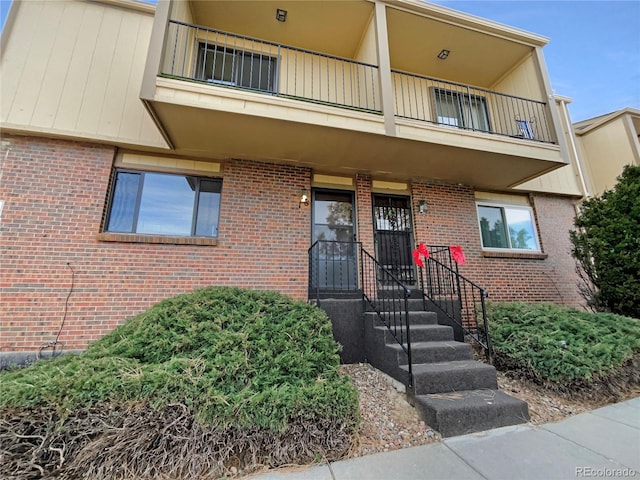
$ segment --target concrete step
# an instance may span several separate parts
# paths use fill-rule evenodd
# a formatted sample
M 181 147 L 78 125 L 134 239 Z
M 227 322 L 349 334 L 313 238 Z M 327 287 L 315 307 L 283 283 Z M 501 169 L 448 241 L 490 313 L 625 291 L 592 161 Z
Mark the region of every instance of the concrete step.
M 453 330 L 451 327 L 442 325 L 414 325 L 410 327 L 411 342 L 446 341 L 453 341 Z M 393 344 L 397 343 L 386 326 L 380 325 L 375 327 L 374 331 L 383 331 L 385 335 L 385 344 Z M 399 327 L 393 330 L 399 338 L 406 338 L 406 328 Z
M 411 351 L 413 364 L 444 362 L 464 360 L 473 360 L 473 350 L 471 345 L 465 343 L 453 341 L 442 341 L 414 342 L 412 338 Z M 400 344 L 388 344 L 386 347 L 396 351 L 399 365 L 403 365 L 408 364 L 407 355 Z
M 409 311 L 409 321 L 410 325 L 434 325 L 438 324 L 438 318 L 436 312 L 418 311 Z M 404 312 L 400 312 L 395 314 L 387 312 L 380 312 L 382 317 L 389 320 L 391 324 L 404 325 L 406 316 Z M 376 312 L 366 312 L 364 316 L 369 316 L 374 318 L 379 324 L 381 322 Z
M 501 391 L 480 389 L 475 390 L 425 395 L 418 395 L 413 398 L 414 405 L 421 414 L 426 423 L 437 430 L 445 437 L 454 436 L 506 426 L 529 422 L 528 406 L 525 402 L 510 396 Z
M 396 287 L 390 288 L 386 288 L 378 288 L 377 294 L 379 298 L 404 298 L 404 294 L 402 290 Z M 410 292 L 410 299 L 422 299 L 422 292 L 418 287 L 414 286 L 407 286 Z
M 497 390 L 497 375 L 494 367 L 481 362 L 470 360 L 462 360 L 427 364 L 413 364 L 414 395 L 423 395 L 437 393 L 454 392 L 481 389 L 488 389 Z M 408 365 L 400 365 L 401 369 L 408 371 Z

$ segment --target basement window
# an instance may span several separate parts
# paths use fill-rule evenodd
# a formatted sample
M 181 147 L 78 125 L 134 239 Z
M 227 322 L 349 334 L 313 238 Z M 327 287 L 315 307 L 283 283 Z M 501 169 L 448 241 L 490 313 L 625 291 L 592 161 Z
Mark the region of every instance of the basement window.
M 532 208 L 524 206 L 493 203 L 477 202 L 477 208 L 482 247 L 486 250 L 503 250 L 527 252 L 540 252 L 540 248 Z
M 136 171 L 117 169 L 106 221 L 106 232 L 157 235 L 203 237 L 217 237 L 222 180 L 184 175 Z
M 229 48 L 224 46 L 199 43 L 196 70 L 196 78 L 208 82 L 266 92 L 275 93 L 277 58 L 261 53 Z

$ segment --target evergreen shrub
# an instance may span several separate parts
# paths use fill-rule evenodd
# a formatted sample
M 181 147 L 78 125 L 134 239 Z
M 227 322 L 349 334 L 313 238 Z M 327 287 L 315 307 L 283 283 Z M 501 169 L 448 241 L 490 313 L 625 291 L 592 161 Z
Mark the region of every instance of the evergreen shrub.
M 5 450 L 27 430 L 53 442 L 59 437 L 73 447 L 62 464 L 54 453 L 38 447 L 40 439 L 23 448 L 46 473 L 87 471 L 88 478 L 116 478 L 128 470 L 142 477 L 180 473 L 214 479 L 232 467 L 250 469 L 252 465 L 313 461 L 325 457 L 338 458 L 347 451 L 358 424 L 357 393 L 347 377 L 339 375 L 339 346 L 333 339 L 330 321 L 321 309 L 276 293 L 233 288 L 210 287 L 164 300 L 98 340 L 80 355 L 69 355 L 0 374 L 0 417 L 8 434 L 0 436 L 0 447 Z M 124 433 L 108 440 L 114 456 L 110 461 L 97 446 L 117 429 Z M 127 427 L 142 437 L 141 444 L 126 438 Z M 20 458 L 16 456 L 12 469 L 19 471 Z M 146 437 L 157 439 L 146 445 Z M 202 460 L 195 466 L 193 458 Z
M 496 367 L 519 377 L 533 381 L 559 393 L 580 397 L 618 396 L 640 382 L 640 320 L 609 313 L 593 313 L 545 303 L 536 304 L 487 302 L 490 331 Z

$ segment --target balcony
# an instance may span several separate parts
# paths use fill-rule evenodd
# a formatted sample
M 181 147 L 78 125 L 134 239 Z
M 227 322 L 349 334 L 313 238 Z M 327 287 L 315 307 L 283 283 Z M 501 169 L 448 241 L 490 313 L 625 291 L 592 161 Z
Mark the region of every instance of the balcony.
M 298 27 L 295 46 L 278 40 L 294 38 L 265 26 L 262 39 L 246 33 L 262 29 L 260 21 L 247 27 L 219 5 L 226 2 L 211 2 L 193 7 L 208 23 L 240 29 L 235 31 L 168 18 L 163 26 L 163 48 L 156 72 L 153 95 L 142 97 L 177 154 L 220 159 L 242 158 L 298 164 L 329 173 L 350 174 L 359 171 L 400 180 L 427 178 L 493 188 L 504 188 L 563 165 L 548 104 L 517 94 L 518 85 L 538 82 L 511 81 L 506 88 L 482 70 L 444 70 L 436 63 L 428 68 L 442 78 L 425 74 L 411 53 L 413 37 L 425 24 L 412 25 L 415 16 L 388 15 L 390 68 L 384 71 L 377 65 L 375 22 L 369 2 L 348 2 L 348 7 L 361 9 L 350 13 L 350 25 L 359 25 L 355 32 L 349 32 L 347 22 L 343 27 L 343 43 L 314 33 L 306 36 L 300 32 L 314 23 L 311 12 L 304 17 L 305 26 Z M 503 55 L 487 66 L 499 76 L 508 77 L 514 62 L 522 64 L 529 50 L 514 42 L 514 47 L 501 47 Z M 288 8 L 312 8 L 317 2 L 290 2 Z M 475 85 L 452 81 L 459 77 L 475 80 Z M 496 84 L 506 91 L 499 91 L 483 86 Z M 384 76 L 390 79 L 390 87 L 385 88 Z M 224 8 L 241 8 L 232 2 Z
M 212 29 L 170 20 L 167 37 L 167 51 L 160 74 L 166 77 L 201 82 L 222 87 L 233 88 L 297 100 L 373 113 L 381 113 L 380 91 L 377 66 L 353 60 Z

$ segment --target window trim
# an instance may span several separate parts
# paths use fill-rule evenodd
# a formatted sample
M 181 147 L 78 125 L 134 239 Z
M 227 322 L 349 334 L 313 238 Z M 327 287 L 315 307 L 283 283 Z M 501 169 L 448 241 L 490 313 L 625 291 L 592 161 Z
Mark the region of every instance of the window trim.
M 198 211 L 200 207 L 200 189 L 202 180 L 218 182 L 220 190 L 219 194 L 221 200 L 223 178 L 213 177 L 186 173 L 136 169 L 116 166 L 112 168 L 112 175 L 104 219 L 99 239 L 107 241 L 120 241 L 124 238 L 136 238 L 136 241 L 145 242 L 149 241 L 153 243 L 214 244 L 219 237 L 220 215 L 221 208 L 219 207 L 216 221 L 218 236 L 196 235 Z M 145 174 L 170 175 L 176 177 L 192 177 L 196 179 L 197 183 L 194 193 L 190 231 L 190 235 L 185 235 L 158 233 L 141 233 L 136 231 L 142 196 Z M 132 231 L 126 232 L 108 230 L 111 217 L 118 173 L 128 173 L 141 175 L 142 187 L 138 186 L 134 208 L 132 223 Z M 198 243 L 197 239 L 206 240 Z M 214 241 L 213 243 L 207 241 Z
M 487 99 L 483 96 L 462 91 L 436 87 L 432 87 L 433 93 L 432 97 L 434 105 L 435 123 L 439 125 L 451 126 L 479 132 L 492 132 Z M 438 113 L 438 108 L 442 109 L 440 99 L 449 97 L 454 98 L 456 109 L 460 116 L 456 118 L 458 124 L 454 125 L 453 124 L 439 121 L 439 118 L 455 118 L 453 117 L 442 117 Z M 461 101 L 462 97 L 471 99 L 481 104 L 483 117 L 487 129 L 474 125 L 472 119 L 473 111 L 469 104 Z
M 535 255 L 543 253 L 541 245 L 540 238 L 537 228 L 536 218 L 534 209 L 530 206 L 524 206 L 526 205 L 476 200 L 476 214 L 481 246 L 483 252 L 492 252 L 522 254 L 531 254 Z M 507 233 L 506 237 L 509 244 L 509 248 L 491 247 L 487 247 L 484 245 L 480 220 L 479 207 L 482 206 L 500 208 L 503 216 L 504 222 L 507 228 Z M 508 230 L 509 226 L 506 221 L 505 208 L 528 211 L 530 218 L 534 237 L 537 245 L 537 249 L 527 249 L 515 248 L 511 246 L 511 236 Z

